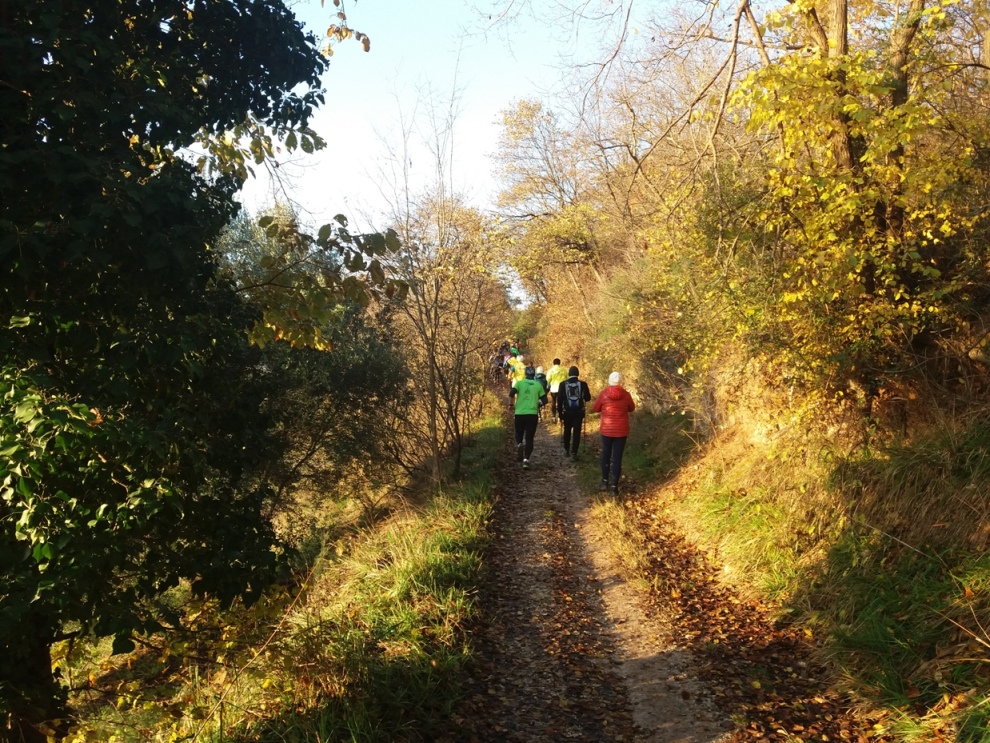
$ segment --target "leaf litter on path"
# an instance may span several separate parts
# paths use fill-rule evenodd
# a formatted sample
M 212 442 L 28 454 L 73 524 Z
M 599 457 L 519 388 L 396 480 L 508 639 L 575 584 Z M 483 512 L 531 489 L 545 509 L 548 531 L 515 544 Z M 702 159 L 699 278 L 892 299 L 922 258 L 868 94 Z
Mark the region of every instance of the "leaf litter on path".
M 465 695 L 453 713 L 451 732 L 442 740 L 454 742 L 584 740 L 653 743 L 727 743 L 731 741 L 864 741 L 881 739 L 869 720 L 858 719 L 828 682 L 824 669 L 817 665 L 800 630 L 773 620 L 762 605 L 742 599 L 717 579 L 718 567 L 687 542 L 663 515 L 663 502 L 660 494 L 623 495 L 623 507 L 635 519 L 648 547 L 649 580 L 634 584 L 623 578 L 589 506 L 598 495 L 580 490 L 574 464 L 562 456 L 556 430 L 545 424 L 538 431 L 531 469 L 524 471 L 514 459 L 515 446 L 508 441 L 500 466 L 500 484 L 492 521 L 487 577 L 479 595 L 480 617 L 473 636 L 477 659 L 464 678 Z
M 553 428 L 542 426 L 538 432 L 530 469 L 525 471 L 514 460 L 514 446 L 508 446 L 501 462 L 500 486 L 491 526 L 491 546 L 487 554 L 488 576 L 479 598 L 482 619 L 475 629 L 474 642 L 478 661 L 464 681 L 466 694 L 452 716 L 451 741 L 546 741 L 562 739 L 592 741 L 714 741 L 724 733 L 724 727 L 703 703 L 705 695 L 690 677 L 690 662 L 637 635 L 632 642 L 627 635 L 651 626 L 631 588 L 625 595 L 614 588 L 624 584 L 610 565 L 588 512 L 592 497 L 578 488 L 573 463 L 563 457 Z M 656 628 L 643 637 L 659 636 Z

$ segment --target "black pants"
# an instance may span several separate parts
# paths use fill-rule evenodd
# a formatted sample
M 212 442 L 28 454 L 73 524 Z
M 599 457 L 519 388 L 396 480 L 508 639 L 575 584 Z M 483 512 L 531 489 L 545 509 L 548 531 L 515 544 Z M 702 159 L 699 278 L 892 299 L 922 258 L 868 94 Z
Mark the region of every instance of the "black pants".
M 548 392 L 548 397 L 553 420 L 556 421 L 558 416 L 556 411 L 558 410 L 557 405 L 558 392 L 554 392 L 550 391 L 552 392 Z
M 563 446 L 566 451 L 576 454 L 579 448 L 581 432 L 584 416 L 565 412 L 561 419 L 563 426 Z
M 621 462 L 627 437 L 610 437 L 602 435 L 601 460 L 602 481 L 617 487 L 621 474 Z
M 515 438 L 517 446 L 525 441 L 524 458 L 529 459 L 534 447 L 534 439 L 538 424 L 538 414 L 521 415 L 516 413 L 514 420 L 515 424 Z

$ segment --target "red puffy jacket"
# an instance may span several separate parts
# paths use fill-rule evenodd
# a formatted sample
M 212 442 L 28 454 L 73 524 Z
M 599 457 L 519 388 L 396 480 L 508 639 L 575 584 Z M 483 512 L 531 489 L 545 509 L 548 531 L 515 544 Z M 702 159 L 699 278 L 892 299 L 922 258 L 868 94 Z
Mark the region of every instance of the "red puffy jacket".
M 604 436 L 613 437 L 625 437 L 629 435 L 629 413 L 635 410 L 635 403 L 630 394 L 620 385 L 606 387 L 598 396 L 594 403 L 593 408 L 595 412 L 601 413 L 600 433 Z

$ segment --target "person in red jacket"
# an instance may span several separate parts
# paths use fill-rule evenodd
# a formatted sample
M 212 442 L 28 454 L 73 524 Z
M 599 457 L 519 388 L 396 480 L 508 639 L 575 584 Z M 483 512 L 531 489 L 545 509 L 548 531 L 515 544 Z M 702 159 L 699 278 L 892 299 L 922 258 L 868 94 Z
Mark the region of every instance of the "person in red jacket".
M 618 371 L 613 371 L 608 378 L 609 385 L 599 394 L 594 403 L 593 410 L 601 415 L 600 429 L 601 439 L 601 466 L 602 478 L 599 488 L 600 492 L 610 489 L 613 494 L 617 494 L 621 471 L 621 462 L 625 445 L 629 432 L 629 413 L 635 410 L 635 404 L 629 392 L 621 386 L 622 376 Z

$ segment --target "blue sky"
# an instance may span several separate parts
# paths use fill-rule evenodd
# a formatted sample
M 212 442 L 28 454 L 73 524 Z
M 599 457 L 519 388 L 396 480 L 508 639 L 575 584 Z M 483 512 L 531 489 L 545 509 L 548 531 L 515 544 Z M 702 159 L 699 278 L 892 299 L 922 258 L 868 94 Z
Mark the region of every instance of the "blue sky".
M 309 157 L 300 152 L 280 169 L 288 185 L 288 195 L 301 209 L 304 217 L 319 225 L 344 212 L 358 229 L 383 228 L 381 216 L 387 205 L 379 190 L 391 188 L 378 172 L 388 161 L 387 147 L 380 142 L 383 137 L 397 147 L 396 122 L 401 111 L 405 117 L 426 113 L 428 93 L 445 105 L 455 85 L 461 90 L 453 153 L 453 179 L 456 189 L 482 209 L 492 203 L 495 190 L 489 155 L 497 148 L 499 112 L 521 97 L 544 98 L 559 78 L 559 58 L 575 40 L 560 42 L 547 23 L 525 22 L 485 34 L 481 32 L 487 19 L 479 14 L 470 0 L 431 0 L 425 3 L 408 0 L 347 0 L 345 6 L 350 26 L 371 36 L 371 52 L 365 53 L 356 41 L 336 45 L 324 82 L 328 101 L 312 124 L 328 144 L 326 149 Z M 332 1 L 304 0 L 291 5 L 298 18 L 321 39 L 337 13 Z M 261 174 L 244 188 L 243 202 L 254 211 L 273 202 L 272 182 Z M 427 152 L 412 150 L 412 176 L 427 180 L 432 173 L 432 158 Z

